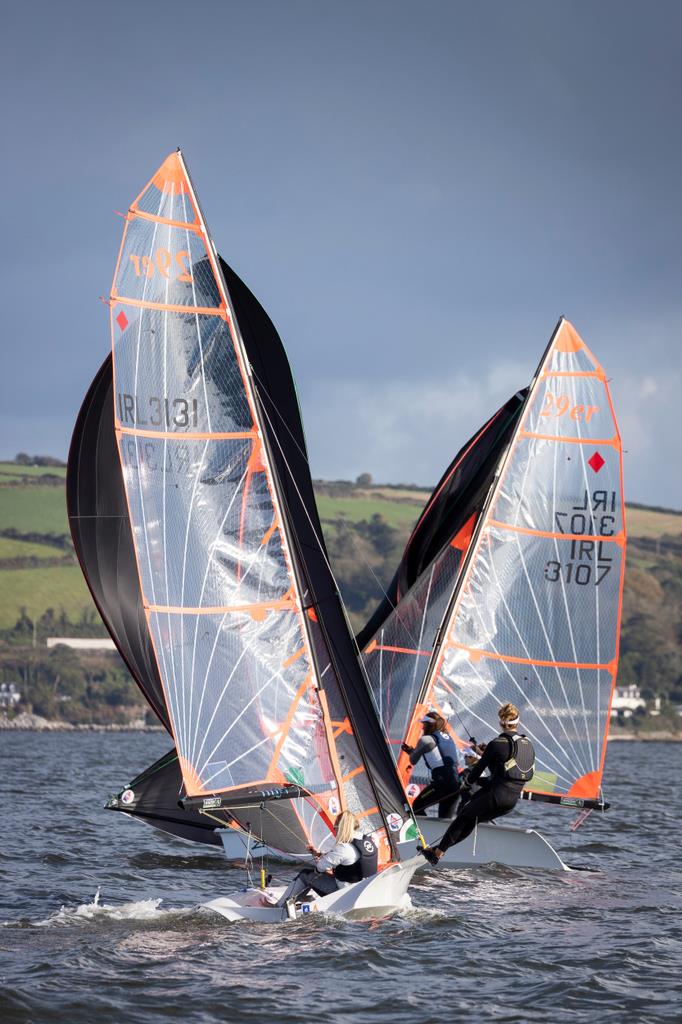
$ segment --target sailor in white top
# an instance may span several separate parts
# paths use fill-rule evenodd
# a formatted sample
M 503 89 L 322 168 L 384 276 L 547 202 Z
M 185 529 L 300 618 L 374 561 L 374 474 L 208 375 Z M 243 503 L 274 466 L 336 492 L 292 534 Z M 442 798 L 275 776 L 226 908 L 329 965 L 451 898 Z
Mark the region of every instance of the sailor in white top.
M 316 859 L 315 868 L 304 868 L 292 881 L 278 903 L 281 907 L 289 900 L 303 894 L 311 889 L 319 895 L 327 895 L 333 893 L 344 883 L 357 882 L 376 873 L 378 869 L 378 850 L 371 836 L 364 834 L 359 822 L 351 812 L 345 810 L 336 819 L 335 828 L 337 843 L 324 854 L 310 848 Z

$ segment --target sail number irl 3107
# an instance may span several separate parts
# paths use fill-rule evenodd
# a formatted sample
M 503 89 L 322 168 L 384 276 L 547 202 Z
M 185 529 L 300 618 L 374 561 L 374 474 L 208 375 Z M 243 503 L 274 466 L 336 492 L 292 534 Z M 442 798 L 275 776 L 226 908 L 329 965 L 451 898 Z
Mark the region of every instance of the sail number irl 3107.
M 582 504 L 572 506 L 571 511 L 555 511 L 555 531 L 570 538 L 570 554 L 568 562 L 549 560 L 544 567 L 544 578 L 550 583 L 562 582 L 582 586 L 592 585 L 599 586 L 610 572 L 613 562 L 612 548 L 608 541 L 601 541 L 599 537 L 609 538 L 615 535 L 616 523 L 617 495 L 615 491 L 597 490 L 591 493 L 585 490 Z M 592 535 L 584 539 L 580 535 Z

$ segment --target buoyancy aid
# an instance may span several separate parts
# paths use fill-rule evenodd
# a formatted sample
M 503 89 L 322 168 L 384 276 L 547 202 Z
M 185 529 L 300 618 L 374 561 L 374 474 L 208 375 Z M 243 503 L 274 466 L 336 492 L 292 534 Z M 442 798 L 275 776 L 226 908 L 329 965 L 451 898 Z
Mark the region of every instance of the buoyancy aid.
M 504 763 L 500 772 L 496 777 L 500 780 L 526 784 L 534 777 L 535 752 L 531 741 L 523 734 L 514 734 L 503 732 L 499 738 L 505 738 L 509 743 L 510 749 L 508 758 Z
M 378 869 L 378 850 L 370 835 L 363 835 L 362 838 L 353 838 L 352 844 L 358 852 L 359 858 L 351 865 L 337 865 L 334 869 L 334 875 L 338 880 L 346 882 L 356 882 L 376 874 Z
M 458 752 L 455 742 L 449 734 L 435 731 L 431 735 L 435 742 L 436 746 L 422 755 L 425 763 L 432 773 L 434 769 L 443 767 L 453 769 L 457 767 L 459 760 Z

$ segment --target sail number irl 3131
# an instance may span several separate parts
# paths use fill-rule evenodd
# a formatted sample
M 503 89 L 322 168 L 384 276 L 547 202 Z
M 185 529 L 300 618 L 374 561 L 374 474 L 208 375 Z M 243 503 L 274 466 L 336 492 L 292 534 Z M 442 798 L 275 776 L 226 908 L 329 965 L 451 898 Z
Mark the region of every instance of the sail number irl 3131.
M 571 511 L 555 511 L 555 527 L 558 534 L 566 534 L 570 542 L 569 561 L 549 560 L 544 567 L 544 578 L 551 583 L 561 582 L 583 586 L 592 585 L 599 586 L 610 572 L 613 562 L 612 548 L 607 539 L 614 537 L 616 530 L 617 491 L 596 490 L 591 493 L 585 490 L 582 503 L 572 506 Z M 603 542 L 600 537 L 607 538 Z

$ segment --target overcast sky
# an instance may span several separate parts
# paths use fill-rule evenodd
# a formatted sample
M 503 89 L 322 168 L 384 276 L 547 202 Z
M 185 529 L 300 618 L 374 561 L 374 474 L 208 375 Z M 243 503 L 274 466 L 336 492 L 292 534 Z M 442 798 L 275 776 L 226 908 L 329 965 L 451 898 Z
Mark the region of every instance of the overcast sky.
M 682 507 L 679 410 L 682 337 L 682 60 L 682 4 L 661 2 L 401 2 L 309 0 L 44 2 L 4 5 L 0 57 L 3 149 L 2 372 L 0 457 L 23 450 L 64 456 L 80 402 L 109 345 L 107 312 L 97 297 L 108 292 L 123 224 L 113 211 L 124 210 L 169 151 L 182 146 L 219 250 L 260 299 L 280 330 L 297 380 L 314 475 L 332 478 L 371 472 L 378 481 L 434 483 L 461 444 L 513 390 L 527 383 L 560 313 L 570 318 L 610 375 L 625 448 L 626 494 L 631 500 Z

